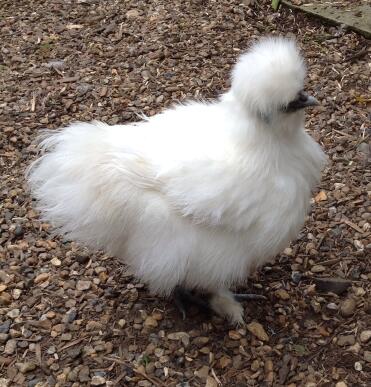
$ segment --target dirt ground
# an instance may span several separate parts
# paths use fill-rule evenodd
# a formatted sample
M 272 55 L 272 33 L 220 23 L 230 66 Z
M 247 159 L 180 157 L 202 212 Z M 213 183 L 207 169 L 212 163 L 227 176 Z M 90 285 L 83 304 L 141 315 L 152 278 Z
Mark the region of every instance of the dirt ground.
M 0 386 L 205 386 L 209 387 L 224 386 L 367 386 L 371 379 L 371 323 L 370 268 L 371 194 L 369 107 L 370 103 L 368 42 L 361 36 L 340 27 L 324 25 L 318 21 L 287 9 L 274 13 L 269 1 L 253 2 L 241 0 L 146 0 L 52 0 L 48 1 L 2 0 L 0 4 L 0 171 Z M 322 103 L 308 114 L 307 128 L 323 147 L 331 160 L 313 200 L 312 212 L 298 239 L 271 263 L 250 279 L 246 289 L 264 294 L 269 300 L 264 303 L 245 303 L 247 327 L 236 330 L 218 317 L 208 317 L 194 310 L 188 320 L 183 322 L 171 302 L 152 297 L 115 258 L 87 251 L 73 243 L 64 242 L 49 233 L 48 225 L 40 222 L 31 202 L 24 179 L 25 168 L 35 156 L 33 140 L 39 129 L 60 127 L 72 121 L 98 119 L 111 124 L 137 121 L 140 113 L 152 115 L 177 101 L 195 97 L 214 98 L 228 87 L 228 74 L 238 55 L 256 38 L 270 33 L 296 36 L 308 63 L 308 88 Z

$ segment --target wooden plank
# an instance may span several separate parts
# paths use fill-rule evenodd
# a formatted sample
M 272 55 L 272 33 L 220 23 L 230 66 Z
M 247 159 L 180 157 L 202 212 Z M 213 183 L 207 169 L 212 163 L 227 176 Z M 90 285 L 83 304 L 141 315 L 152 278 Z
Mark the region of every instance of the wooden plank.
M 339 6 L 336 2 L 324 1 L 313 1 L 304 3 L 299 5 L 295 4 L 288 0 L 281 0 L 282 3 L 291 8 L 299 10 L 311 15 L 321 18 L 333 24 L 343 24 L 353 30 L 358 32 L 368 38 L 371 38 L 371 5 L 362 1 Z M 340 4 L 344 4 L 343 0 L 342 2 L 338 2 Z

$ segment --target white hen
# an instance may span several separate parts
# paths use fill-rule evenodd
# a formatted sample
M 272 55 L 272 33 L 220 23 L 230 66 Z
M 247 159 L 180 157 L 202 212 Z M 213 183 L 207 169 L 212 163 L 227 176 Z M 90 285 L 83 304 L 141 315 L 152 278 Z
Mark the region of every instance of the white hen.
M 127 263 L 141 280 L 148 284 L 151 292 L 163 296 L 169 296 L 177 286 L 211 293 L 210 305 L 215 311 L 236 323 L 243 322 L 243 309 L 229 290 L 232 285 L 243 283 L 250 271 L 270 260 L 294 239 L 305 220 L 313 187 L 318 183 L 325 156 L 318 144 L 304 131 L 304 107 L 315 104 L 315 99 L 302 92 L 306 68 L 294 41 L 282 38 L 265 38 L 240 57 L 233 71 L 231 89 L 214 103 L 192 102 L 172 108 L 136 124 L 109 126 L 99 122 L 73 124 L 66 128 L 44 134 L 40 144 L 44 154 L 32 165 L 28 176 L 33 194 L 45 219 L 53 224 L 61 234 L 94 248 L 102 249 Z

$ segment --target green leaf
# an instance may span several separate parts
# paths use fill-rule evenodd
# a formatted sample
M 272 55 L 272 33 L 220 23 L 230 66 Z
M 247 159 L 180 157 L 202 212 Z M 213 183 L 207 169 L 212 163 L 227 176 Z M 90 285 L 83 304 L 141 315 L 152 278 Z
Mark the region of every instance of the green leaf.
M 142 360 L 141 358 L 140 363 L 144 365 L 145 366 L 149 365 L 147 364 L 150 363 L 151 360 L 149 356 L 145 355 L 143 355 Z
M 272 0 L 272 9 L 273 7 L 274 11 L 278 11 L 277 10 L 280 4 L 281 0 Z
M 306 354 L 307 350 L 305 346 L 298 344 L 294 344 L 293 346 L 293 350 L 295 351 L 297 355 L 302 356 Z

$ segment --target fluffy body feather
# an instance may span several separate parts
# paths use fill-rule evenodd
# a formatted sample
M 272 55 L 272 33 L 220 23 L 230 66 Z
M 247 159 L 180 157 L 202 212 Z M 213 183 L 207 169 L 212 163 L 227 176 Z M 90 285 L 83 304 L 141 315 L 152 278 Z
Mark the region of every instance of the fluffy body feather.
M 175 107 L 137 124 L 111 126 L 98 122 L 73 124 L 66 128 L 46 133 L 39 144 L 44 153 L 31 167 L 28 176 L 32 192 L 45 219 L 53 224 L 61 234 L 97 249 L 103 249 L 131 266 L 139 278 L 148 284 L 153 293 L 167 296 L 178 285 L 217 293 L 243 281 L 251 270 L 271 259 L 294 239 L 302 226 L 307 213 L 312 189 L 319 180 L 325 157 L 319 146 L 304 130 L 304 112 L 300 111 L 288 114 L 281 111 L 303 86 L 305 68 L 294 42 L 283 39 L 265 39 L 241 57 L 233 72 L 231 90 L 214 103 L 193 102 Z

